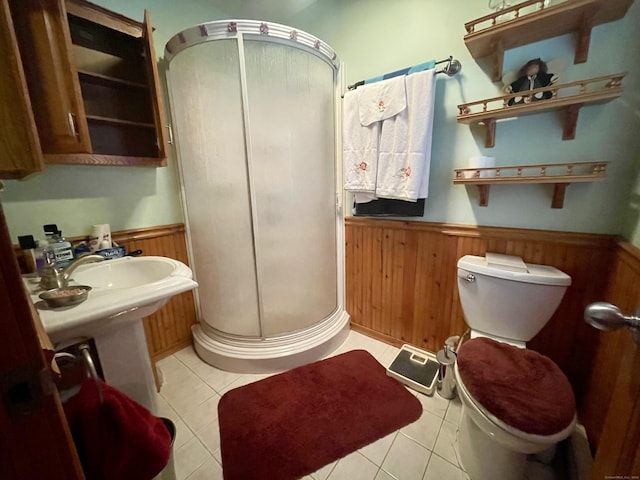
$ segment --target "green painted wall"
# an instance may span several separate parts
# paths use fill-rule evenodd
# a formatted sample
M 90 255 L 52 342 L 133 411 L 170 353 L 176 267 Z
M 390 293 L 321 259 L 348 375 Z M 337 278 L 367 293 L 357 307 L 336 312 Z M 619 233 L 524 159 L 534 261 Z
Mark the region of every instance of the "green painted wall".
M 456 123 L 457 104 L 499 95 L 502 85 L 490 82 L 487 66 L 471 58 L 463 42 L 465 22 L 489 13 L 487 3 L 473 0 L 436 1 L 432 0 L 328 0 L 239 2 L 232 0 L 126 0 L 97 0 L 100 5 L 140 20 L 144 7 L 150 10 L 155 28 L 156 53 L 162 57 L 165 42 L 176 33 L 201 21 L 231 18 L 255 18 L 287 24 L 316 35 L 331 45 L 346 64 L 347 84 L 430 59 L 453 55 L 464 64 L 459 77 L 438 79 L 430 187 L 424 220 L 430 221 L 605 233 L 621 233 L 640 246 L 639 198 L 640 106 L 640 55 L 636 52 L 640 41 L 640 4 L 636 1 L 623 19 L 593 29 L 588 63 L 573 65 L 574 36 L 567 35 L 510 50 L 505 55 L 504 72 L 513 72 L 531 58 L 542 57 L 562 83 L 623 71 L 631 72 L 624 81 L 625 93 L 621 98 L 606 104 L 582 108 L 575 141 L 561 141 L 562 117 L 556 111 L 498 123 L 495 149 L 483 148 L 483 130 Z M 92 223 L 110 223 L 115 230 L 183 221 L 176 164 L 172 153 L 167 169 L 51 166 L 45 172 L 25 181 L 7 181 L 1 197 L 12 236 L 40 232 L 42 223 L 57 222 L 67 235 L 86 234 Z M 563 210 L 550 209 L 552 187 L 548 185 L 493 186 L 488 207 L 478 207 L 476 189 L 452 184 L 453 168 L 466 167 L 469 157 L 479 155 L 496 156 L 496 165 L 509 165 L 600 160 L 610 161 L 607 181 L 569 186 Z

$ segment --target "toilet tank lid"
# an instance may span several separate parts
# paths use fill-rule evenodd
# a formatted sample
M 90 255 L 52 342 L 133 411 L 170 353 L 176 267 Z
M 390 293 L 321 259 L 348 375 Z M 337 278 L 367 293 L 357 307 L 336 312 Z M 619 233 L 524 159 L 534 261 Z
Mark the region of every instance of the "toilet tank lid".
M 470 255 L 465 255 L 459 259 L 457 264 L 458 268 L 463 269 L 469 272 L 520 282 L 538 284 L 558 286 L 567 286 L 571 284 L 571 277 L 565 273 L 556 268 L 551 266 L 526 263 L 526 271 L 516 271 L 508 266 L 501 265 L 500 263 L 488 263 L 485 257 Z

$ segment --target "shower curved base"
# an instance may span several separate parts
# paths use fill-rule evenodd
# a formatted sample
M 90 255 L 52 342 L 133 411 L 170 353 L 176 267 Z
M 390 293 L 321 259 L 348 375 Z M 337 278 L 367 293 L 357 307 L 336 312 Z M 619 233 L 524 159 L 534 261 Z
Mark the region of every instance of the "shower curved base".
M 346 340 L 349 330 L 350 317 L 346 311 L 342 310 L 320 323 L 305 329 L 280 336 L 261 339 L 227 335 L 196 323 L 192 328 L 195 350 L 204 361 L 217 368 L 227 371 L 239 373 L 273 373 L 288 370 L 320 359 L 330 354 Z

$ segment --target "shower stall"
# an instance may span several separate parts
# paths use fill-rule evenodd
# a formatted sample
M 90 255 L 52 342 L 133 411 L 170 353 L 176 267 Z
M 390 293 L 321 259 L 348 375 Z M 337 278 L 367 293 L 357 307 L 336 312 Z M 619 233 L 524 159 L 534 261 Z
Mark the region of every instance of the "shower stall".
M 321 358 L 342 343 L 348 333 L 349 317 L 344 308 L 344 245 L 341 180 L 338 165 L 338 62 L 335 52 L 323 41 L 291 27 L 258 21 L 238 20 L 205 23 L 177 34 L 167 44 L 165 52 L 175 145 L 178 155 L 191 262 L 199 287 L 197 293 L 199 322 L 193 329 L 195 350 L 205 361 L 224 370 L 259 373 L 286 369 Z

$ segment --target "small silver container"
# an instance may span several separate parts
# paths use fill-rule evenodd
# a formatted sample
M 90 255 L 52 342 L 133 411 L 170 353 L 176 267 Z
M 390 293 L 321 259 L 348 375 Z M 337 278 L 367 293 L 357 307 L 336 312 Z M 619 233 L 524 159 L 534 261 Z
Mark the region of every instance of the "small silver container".
M 76 285 L 48 290 L 40 294 L 39 298 L 46 302 L 49 307 L 54 308 L 70 306 L 76 305 L 83 302 L 87 299 L 89 291 L 93 288 L 89 286 L 83 285 Z

